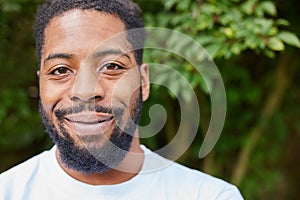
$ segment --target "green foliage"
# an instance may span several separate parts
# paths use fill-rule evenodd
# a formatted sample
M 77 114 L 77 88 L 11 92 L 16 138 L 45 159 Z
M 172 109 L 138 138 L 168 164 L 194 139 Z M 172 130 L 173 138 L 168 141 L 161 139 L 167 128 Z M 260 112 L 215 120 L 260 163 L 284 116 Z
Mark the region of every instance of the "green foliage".
M 223 58 L 228 59 L 243 52 L 248 49 L 254 50 L 258 53 L 262 52 L 267 56 L 272 58 L 276 55 L 274 51 L 280 51 L 284 50 L 284 43 L 294 46 L 299 47 L 299 40 L 295 34 L 286 31 L 282 32 L 282 26 L 288 25 L 287 21 L 280 18 L 276 18 L 277 12 L 276 8 L 273 2 L 269 1 L 259 1 L 255 0 L 241 1 L 230 1 L 226 0 L 218 1 L 206 1 L 202 2 L 186 0 L 185 1 L 167 0 L 162 3 L 165 8 L 165 12 L 154 16 L 150 13 L 146 18 L 151 27 L 153 22 L 157 22 L 154 26 L 168 27 L 191 35 L 206 48 L 211 58 Z M 158 18 L 164 20 L 157 20 Z
M 241 1 L 236 0 L 234 1 L 227 0 L 217 1 L 204 1 L 204 2 L 185 0 L 180 1 L 176 0 L 164 0 L 157 7 L 163 7 L 165 11 L 154 14 L 151 12 L 145 14 L 146 26 L 165 27 L 179 31 L 192 37 L 204 47 L 208 54 L 213 59 L 228 59 L 239 55 L 248 50 L 251 50 L 258 54 L 262 53 L 270 58 L 274 58 L 278 51 L 283 51 L 286 45 L 291 45 L 296 47 L 300 47 L 300 43 L 298 38 L 295 34 L 284 29 L 289 24 L 287 20 L 277 17 L 277 11 L 273 2 L 269 1 L 259 1 L 255 0 Z M 195 87 L 199 86 L 205 90 L 209 86 L 205 85 L 199 74 L 182 67 L 183 62 L 169 54 L 169 56 L 164 56 L 164 60 L 174 62 L 172 63 L 163 63 L 173 67 L 181 73 L 185 75 L 193 85 Z M 174 49 L 185 49 L 187 55 L 194 55 L 196 51 L 187 44 L 185 40 L 179 40 L 171 37 L 167 40 Z M 175 95 L 180 95 L 181 82 L 178 80 L 177 85 L 173 84 Z M 160 62 L 154 52 L 149 60 Z M 159 55 L 160 59 L 164 55 Z M 183 66 L 188 66 L 188 64 L 184 64 Z M 187 96 L 192 94 L 184 94 Z
M 17 88 L 13 89 L 9 89 L 2 89 L 0 92 L 0 100 L 1 104 L 0 113 L 0 125 L 1 129 L 0 146 L 0 150 L 6 150 L 11 148 L 18 149 L 28 145 L 28 144 L 32 144 L 33 141 L 41 137 L 40 132 L 37 132 L 37 129 L 33 129 L 33 127 L 40 127 L 41 131 L 41 122 L 38 114 L 29 107 L 28 94 L 22 90 Z
M 0 142 L 0 155 L 4 152 L 17 151 L 29 147 L 35 142 L 40 141 L 41 147 L 45 136 L 37 108 L 37 100 L 38 94 L 36 72 L 36 62 L 33 39 L 32 28 L 34 15 L 33 14 L 36 8 L 37 1 L 18 0 L 14 1 L 2 0 L 0 3 L 0 61 L 1 65 L 0 70 Z M 1 164 L 0 169 L 7 165 L 4 160 Z M 19 159 L 25 159 L 20 156 Z

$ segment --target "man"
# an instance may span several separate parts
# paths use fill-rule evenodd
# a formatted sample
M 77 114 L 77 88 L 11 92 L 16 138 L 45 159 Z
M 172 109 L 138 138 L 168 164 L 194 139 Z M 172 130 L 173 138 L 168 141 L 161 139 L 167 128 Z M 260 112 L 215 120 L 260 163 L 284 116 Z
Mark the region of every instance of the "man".
M 233 186 L 223 181 L 164 159 L 139 143 L 137 125 L 140 118 L 142 104 L 149 96 L 149 86 L 148 65 L 142 63 L 143 45 L 145 38 L 145 33 L 138 6 L 127 0 L 48 0 L 39 9 L 36 16 L 35 32 L 36 44 L 39 67 L 38 73 L 40 84 L 40 112 L 47 131 L 55 145 L 50 151 L 46 151 L 0 175 L 0 199 L 10 200 L 59 199 L 170 199 L 242 199 L 238 190 Z M 129 31 L 134 29 L 138 31 Z

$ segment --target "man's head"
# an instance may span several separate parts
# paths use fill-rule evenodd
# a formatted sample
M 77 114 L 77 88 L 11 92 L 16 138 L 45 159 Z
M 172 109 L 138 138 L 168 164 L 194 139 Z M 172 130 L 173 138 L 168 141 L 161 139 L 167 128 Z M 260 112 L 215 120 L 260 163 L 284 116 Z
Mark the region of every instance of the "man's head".
M 149 90 L 148 68 L 146 64 L 142 64 L 142 45 L 144 41 L 144 31 L 130 31 L 129 29 L 144 27 L 137 6 L 129 1 L 119 0 L 106 1 L 96 0 L 48 0 L 38 11 L 35 31 L 37 51 L 40 67 L 39 71 L 40 85 L 40 111 L 48 133 L 57 145 L 61 161 L 68 168 L 85 173 L 104 173 L 121 163 L 131 147 L 132 141 L 137 134 L 137 124 L 140 118 L 142 102 L 148 98 Z

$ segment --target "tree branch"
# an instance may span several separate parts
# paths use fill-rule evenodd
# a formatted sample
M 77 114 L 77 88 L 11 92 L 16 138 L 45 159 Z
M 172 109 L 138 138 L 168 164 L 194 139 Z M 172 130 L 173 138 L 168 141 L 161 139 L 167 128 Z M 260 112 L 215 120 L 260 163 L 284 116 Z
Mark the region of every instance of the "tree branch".
M 246 144 L 240 153 L 238 157 L 238 161 L 235 166 L 231 180 L 232 183 L 236 185 L 240 185 L 241 181 L 243 180 L 245 176 L 247 171 L 250 158 L 253 151 L 259 140 L 264 134 L 264 132 L 269 120 L 279 107 L 283 99 L 285 93 L 288 88 L 290 82 L 289 79 L 289 75 L 291 70 L 289 61 L 290 61 L 288 54 L 283 54 L 278 64 L 274 75 L 276 81 L 273 88 L 269 93 L 260 117 L 256 125 L 250 133 Z

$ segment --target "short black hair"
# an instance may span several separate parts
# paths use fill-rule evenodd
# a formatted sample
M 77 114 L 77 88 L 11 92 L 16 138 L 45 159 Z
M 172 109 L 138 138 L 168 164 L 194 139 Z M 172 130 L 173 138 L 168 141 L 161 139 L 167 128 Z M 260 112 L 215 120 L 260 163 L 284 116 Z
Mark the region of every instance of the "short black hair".
M 127 39 L 132 46 L 137 64 L 140 65 L 142 64 L 143 50 L 146 34 L 143 21 L 141 17 L 141 10 L 138 5 L 134 3 L 129 0 L 46 0 L 38 9 L 36 16 L 34 30 L 35 41 L 38 61 L 39 69 L 41 62 L 41 54 L 44 43 L 45 35 L 45 30 L 50 21 L 55 17 L 61 15 L 66 12 L 74 9 L 89 10 L 96 10 L 101 12 L 105 12 L 112 15 L 119 17 L 124 24 L 127 30 L 138 29 L 138 31 L 128 31 L 127 35 Z

